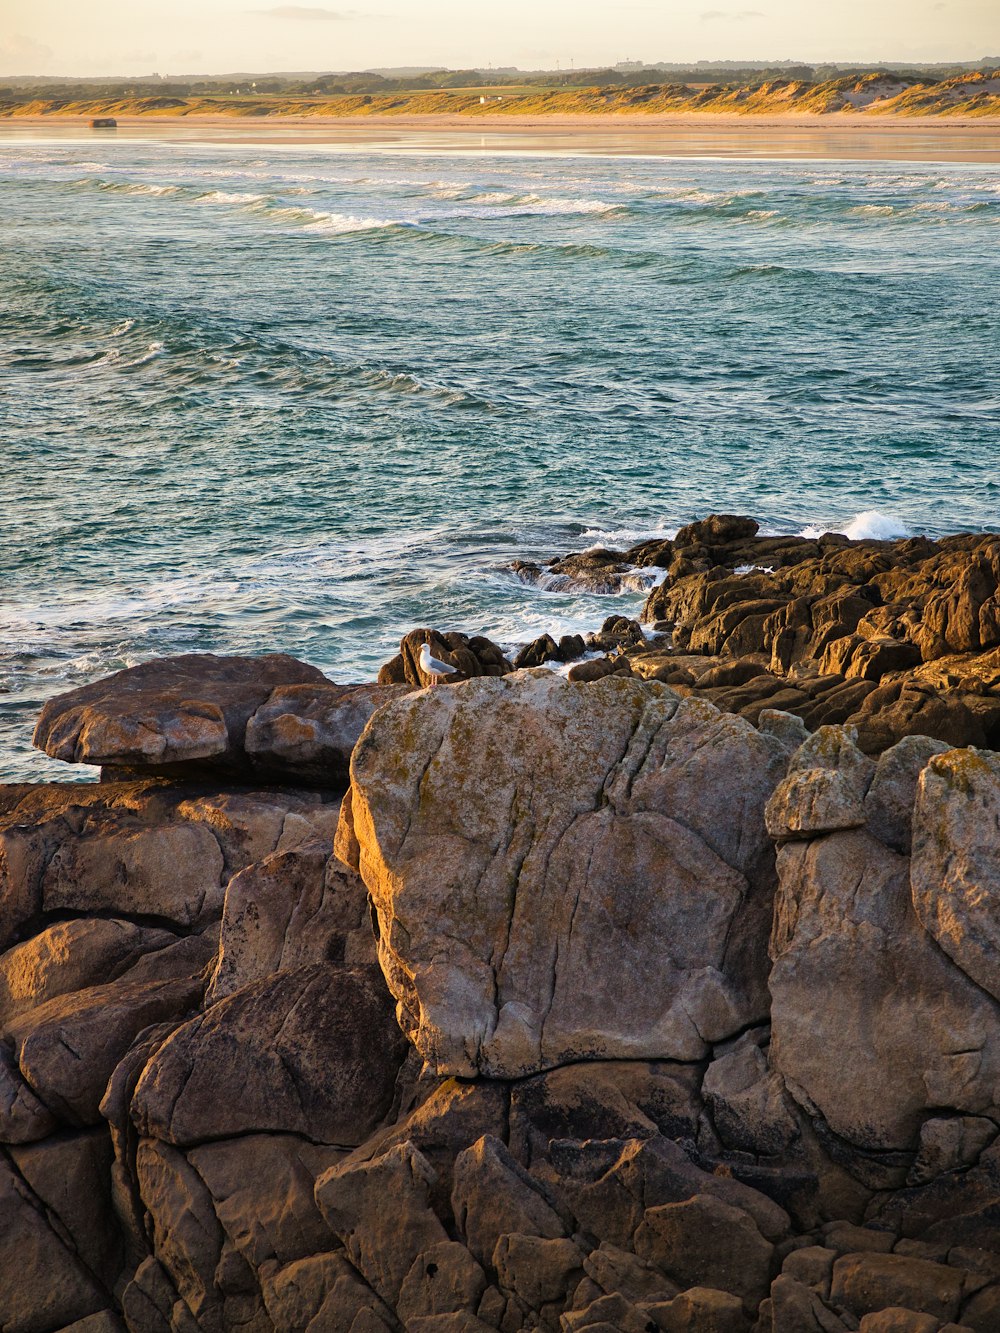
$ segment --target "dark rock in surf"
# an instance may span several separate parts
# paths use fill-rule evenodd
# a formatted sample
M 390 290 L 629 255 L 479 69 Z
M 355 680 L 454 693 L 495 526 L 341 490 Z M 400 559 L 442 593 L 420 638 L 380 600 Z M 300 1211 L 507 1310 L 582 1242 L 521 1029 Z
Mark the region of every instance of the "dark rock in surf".
M 453 685 L 468 679 L 484 676 L 502 676 L 514 669 L 500 647 L 483 636 L 469 636 L 456 632 L 441 633 L 431 629 L 415 629 L 405 634 L 400 644 L 400 652 L 379 670 L 378 685 L 405 684 L 413 688 L 422 688 L 441 681 Z M 432 677 L 422 671 L 419 664 L 419 653 L 424 642 L 428 644 L 432 656 L 456 669 L 454 673 L 444 677 Z

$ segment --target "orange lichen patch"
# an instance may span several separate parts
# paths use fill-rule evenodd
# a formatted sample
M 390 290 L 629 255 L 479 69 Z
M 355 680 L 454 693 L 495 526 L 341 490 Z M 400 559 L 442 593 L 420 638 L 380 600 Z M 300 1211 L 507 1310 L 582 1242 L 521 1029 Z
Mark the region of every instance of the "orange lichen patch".
M 965 795 L 971 795 L 976 782 L 995 777 L 997 773 L 997 765 L 995 757 L 972 747 L 951 750 L 932 759 L 929 765 L 936 773 L 949 778 L 956 787 Z

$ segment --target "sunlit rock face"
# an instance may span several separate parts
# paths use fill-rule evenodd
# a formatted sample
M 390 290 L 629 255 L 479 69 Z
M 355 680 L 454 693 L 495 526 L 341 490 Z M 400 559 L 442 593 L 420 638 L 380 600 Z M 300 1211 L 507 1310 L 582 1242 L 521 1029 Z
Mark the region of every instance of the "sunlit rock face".
M 397 701 L 375 717 L 354 755 L 351 812 L 361 868 L 378 916 L 381 964 L 399 1004 L 400 1020 L 423 1056 L 441 1074 L 515 1077 L 578 1059 L 702 1059 L 710 1047 L 766 1014 L 766 967 L 762 951 L 770 920 L 773 862 L 762 811 L 788 760 L 779 743 L 699 702 L 680 703 L 666 687 L 613 678 L 577 685 L 539 671 Z

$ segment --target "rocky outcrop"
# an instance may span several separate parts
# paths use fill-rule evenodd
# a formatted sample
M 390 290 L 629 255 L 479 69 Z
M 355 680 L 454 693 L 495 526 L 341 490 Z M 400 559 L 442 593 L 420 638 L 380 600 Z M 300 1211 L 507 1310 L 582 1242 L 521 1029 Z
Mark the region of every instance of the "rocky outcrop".
M 544 669 L 480 675 L 448 689 L 385 689 L 354 750 L 345 802 L 329 798 L 341 743 L 294 760 L 317 786 L 214 788 L 187 778 L 0 789 L 0 1325 L 29 1332 L 227 1333 L 231 1330 L 695 1330 L 706 1333 L 829 1333 L 833 1330 L 992 1331 L 1000 1318 L 1000 1006 L 995 969 L 1000 773 L 994 754 L 910 736 L 876 756 L 859 748 L 860 733 L 763 708 L 755 722 L 638 674 L 575 682 Z M 677 537 L 670 554 L 755 539 L 737 519 L 719 518 Z
M 511 671 L 512 667 L 499 646 L 482 636 L 470 637 L 457 632 L 440 633 L 430 629 L 415 629 L 406 634 L 401 641 L 399 653 L 381 668 L 378 678 L 379 686 L 402 685 L 419 688 L 438 684 L 438 678 L 429 676 L 420 669 L 419 656 L 422 645 L 427 642 L 431 653 L 436 659 L 454 667 L 454 673 L 446 677 L 449 684 L 457 684 L 464 680 L 482 676 L 501 676 Z
M 319 670 L 280 653 L 251 659 L 196 654 L 152 661 L 51 699 L 41 711 L 33 742 L 53 758 L 104 767 L 115 777 L 158 776 L 281 782 L 317 787 L 344 788 L 351 751 L 370 715 L 393 694 L 393 690 L 369 685 L 342 686 L 331 683 Z
M 15 791 L 17 797 L 0 816 L 0 948 L 7 948 L 47 924 L 70 914 L 133 919 L 177 932 L 196 930 L 220 918 L 228 876 L 281 847 L 285 839 L 295 842 L 319 832 L 330 838 L 338 809 L 320 794 L 246 790 L 225 792 L 174 787 L 152 781 L 93 785 L 58 785 Z
M 865 542 L 836 546 L 818 555 L 804 551 L 795 563 L 760 569 L 773 562 L 764 550 L 752 561 L 744 548 L 712 551 L 715 566 L 687 574 L 653 591 L 643 617 L 672 624 L 675 650 L 747 663 L 746 681 L 738 694 L 727 681 L 705 680 L 713 700 L 748 715 L 767 702 L 798 714 L 809 725 L 848 722 L 857 726 L 863 750 L 876 753 L 906 735 L 927 735 L 954 745 L 983 744 L 1000 735 L 1000 622 L 997 618 L 1000 545 L 997 538 L 966 536 L 941 541 Z M 703 676 L 693 661 L 692 682 L 697 689 Z
M 585 592 L 614 595 L 626 591 L 645 592 L 655 579 L 640 566 L 633 551 L 623 553 L 598 547 L 581 553 L 574 553 L 562 558 L 554 558 L 543 564 L 518 560 L 511 564 L 510 571 L 520 580 L 550 592 Z
M 626 551 L 593 551 L 562 559 L 567 570 L 596 562 L 609 571 L 655 565 L 665 572 L 647 596 L 642 620 L 671 636 L 671 645 L 636 643 L 626 647 L 634 672 L 698 695 L 755 723 L 762 709 L 781 709 L 800 717 L 811 730 L 825 724 L 857 726 L 862 750 L 877 754 L 905 736 L 928 736 L 952 746 L 1000 747 L 1000 537 L 966 534 L 940 540 L 852 541 L 837 533 L 815 538 L 760 536 L 753 519 L 716 514 L 680 530 L 672 540 L 642 543 Z

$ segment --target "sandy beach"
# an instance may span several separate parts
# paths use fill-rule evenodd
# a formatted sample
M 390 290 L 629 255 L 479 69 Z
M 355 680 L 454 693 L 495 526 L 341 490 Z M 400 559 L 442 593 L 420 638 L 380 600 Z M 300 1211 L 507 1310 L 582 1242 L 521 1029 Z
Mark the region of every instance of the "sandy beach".
M 682 115 L 481 116 L 472 120 L 467 116 L 271 117 L 264 120 L 222 116 L 147 115 L 118 117 L 118 130 L 91 130 L 88 117 L 63 115 L 29 116 L 0 120 L 0 142 L 27 139 L 125 138 L 154 141 L 323 146 L 371 151 L 475 153 L 513 153 L 569 155 L 928 161 L 978 163 L 1000 162 L 1000 123 L 987 119 L 856 115 L 793 115 L 748 117 L 723 114 Z

